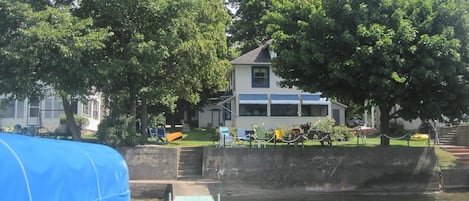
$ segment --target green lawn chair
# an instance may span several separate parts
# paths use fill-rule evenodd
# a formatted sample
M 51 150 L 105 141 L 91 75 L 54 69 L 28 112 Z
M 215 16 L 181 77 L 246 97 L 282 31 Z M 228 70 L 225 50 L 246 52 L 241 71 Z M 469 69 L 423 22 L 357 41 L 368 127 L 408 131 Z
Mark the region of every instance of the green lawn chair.
M 268 138 L 266 131 L 264 128 L 259 127 L 255 129 L 255 134 L 256 136 L 255 141 L 257 142 L 258 148 L 261 148 L 262 143 L 263 144 L 265 149 L 266 147 L 266 146 Z

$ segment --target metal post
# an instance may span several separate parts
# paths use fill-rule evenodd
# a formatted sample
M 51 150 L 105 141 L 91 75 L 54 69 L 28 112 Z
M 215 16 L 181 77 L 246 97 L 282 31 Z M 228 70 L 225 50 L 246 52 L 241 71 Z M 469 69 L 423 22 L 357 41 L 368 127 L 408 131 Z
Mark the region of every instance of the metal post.
M 407 135 L 407 146 L 410 147 L 410 137 L 411 137 L 408 133 Z
M 276 136 L 277 138 L 276 133 L 274 129 L 274 139 L 273 137 L 274 141 L 274 148 L 276 145 L 277 140 Z
M 168 197 L 168 201 L 172 201 L 172 196 L 171 192 L 169 192 Z
M 219 192 L 217 196 L 217 201 L 221 201 L 220 197 L 221 198 L 220 193 Z

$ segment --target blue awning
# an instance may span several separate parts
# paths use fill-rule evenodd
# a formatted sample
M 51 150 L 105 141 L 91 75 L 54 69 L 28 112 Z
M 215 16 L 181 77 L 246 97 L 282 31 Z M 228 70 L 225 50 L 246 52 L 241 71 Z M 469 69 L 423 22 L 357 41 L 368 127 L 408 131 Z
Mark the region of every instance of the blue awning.
M 242 104 L 268 104 L 268 95 L 266 94 L 239 94 L 239 103 Z
M 296 94 L 272 94 L 271 97 L 271 103 L 274 104 L 299 104 L 299 96 Z
M 320 94 L 301 94 L 302 104 L 307 105 L 329 105 L 329 101 L 325 98 L 321 98 Z

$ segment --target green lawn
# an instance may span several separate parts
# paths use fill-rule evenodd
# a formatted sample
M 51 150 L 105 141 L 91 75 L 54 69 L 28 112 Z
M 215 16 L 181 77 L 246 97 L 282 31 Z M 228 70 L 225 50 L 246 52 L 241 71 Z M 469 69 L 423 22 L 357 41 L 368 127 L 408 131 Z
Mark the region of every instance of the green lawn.
M 171 147 L 192 146 L 216 146 L 219 142 L 213 140 L 215 133 L 215 129 L 191 129 L 191 131 L 183 134 L 183 138 L 166 144 L 160 143 L 156 143 L 156 138 L 148 138 L 148 144 L 159 144 L 163 146 Z M 355 137 L 348 141 L 341 141 L 333 142 L 333 147 L 342 147 L 346 148 L 361 147 L 376 147 L 380 145 L 380 139 L 378 135 L 367 136 L 366 140 L 360 138 L 357 143 L 357 138 Z M 442 167 L 451 167 L 456 165 L 456 158 L 448 152 L 441 150 L 438 146 L 434 146 L 439 160 L 439 165 Z M 396 146 L 424 147 L 429 146 L 428 141 L 408 141 L 405 139 L 390 139 L 390 146 Z M 83 141 L 97 143 L 98 141 L 95 135 L 83 135 Z M 279 143 L 267 143 L 268 147 L 288 148 L 287 143 L 277 142 Z M 309 140 L 304 143 L 306 147 L 322 147 L 318 141 L 311 141 Z M 246 142 L 239 143 L 236 141 L 235 146 L 241 146 L 248 147 L 250 143 Z M 433 141 L 429 144 L 433 147 Z M 251 144 L 255 145 L 255 141 Z
M 165 146 L 216 146 L 219 142 L 212 140 L 215 134 L 213 129 L 193 129 L 189 132 L 183 134 L 183 138 L 164 145 Z M 333 142 L 333 146 L 346 147 L 367 146 L 372 147 L 380 145 L 380 138 L 376 135 L 372 136 L 368 136 L 366 140 L 359 138 L 357 144 L 357 138 L 355 137 L 348 141 L 341 141 Z M 390 146 L 400 146 L 423 147 L 428 146 L 428 141 L 408 141 L 405 139 L 390 139 Z M 311 141 L 309 140 L 305 142 L 305 146 L 321 146 L 318 141 Z M 282 146 L 287 146 L 287 143 L 279 142 L 275 144 L 273 143 L 267 143 L 267 147 Z M 156 144 L 156 138 L 148 138 L 148 144 Z M 235 143 L 235 145 L 239 144 L 243 145 L 247 145 L 250 143 L 244 142 L 240 143 Z

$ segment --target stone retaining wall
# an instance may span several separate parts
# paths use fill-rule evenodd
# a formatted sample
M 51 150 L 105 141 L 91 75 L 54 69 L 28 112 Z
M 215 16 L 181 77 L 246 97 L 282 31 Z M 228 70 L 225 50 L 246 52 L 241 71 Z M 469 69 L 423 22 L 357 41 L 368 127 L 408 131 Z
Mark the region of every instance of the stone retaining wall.
M 169 180 L 177 178 L 178 150 L 177 148 L 167 148 L 159 146 L 138 146 L 131 148 L 119 148 L 118 150 L 121 154 L 126 160 L 128 166 L 129 172 L 129 176 L 131 180 Z
M 213 179 L 222 181 L 222 187 L 235 186 L 243 186 L 250 190 L 255 189 L 294 189 L 311 192 L 349 191 L 362 192 L 422 192 L 439 190 L 439 170 L 436 163 L 436 157 L 433 148 L 387 147 L 389 148 L 374 147 L 339 148 L 335 147 L 330 148 L 308 147 L 302 148 L 282 147 L 257 149 L 259 148 L 224 148 L 204 147 L 203 158 L 203 179 Z M 167 148 L 156 146 L 146 146 L 131 148 L 122 148 L 118 150 L 125 158 L 129 168 L 130 180 L 172 180 L 177 178 L 178 148 Z
M 266 189 L 287 188 L 303 189 L 307 191 L 319 192 L 342 191 L 387 192 L 421 192 L 438 190 L 439 180 L 435 154 L 433 148 L 369 148 L 365 147 L 349 148 L 306 148 L 302 149 L 284 148 L 253 149 L 245 148 L 238 148 L 216 149 L 206 147 L 204 151 L 204 177 L 221 180 L 226 185 L 244 185 L 249 187 Z

